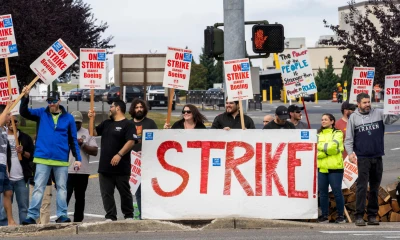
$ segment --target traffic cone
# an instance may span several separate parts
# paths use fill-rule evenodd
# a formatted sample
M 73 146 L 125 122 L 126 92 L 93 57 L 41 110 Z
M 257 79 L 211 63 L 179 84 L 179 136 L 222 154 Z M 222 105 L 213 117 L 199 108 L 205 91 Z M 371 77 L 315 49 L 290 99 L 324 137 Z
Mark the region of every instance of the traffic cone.
M 337 92 L 335 92 L 337 91 L 333 92 L 333 97 L 332 102 L 337 102 L 338 101 L 337 98 Z

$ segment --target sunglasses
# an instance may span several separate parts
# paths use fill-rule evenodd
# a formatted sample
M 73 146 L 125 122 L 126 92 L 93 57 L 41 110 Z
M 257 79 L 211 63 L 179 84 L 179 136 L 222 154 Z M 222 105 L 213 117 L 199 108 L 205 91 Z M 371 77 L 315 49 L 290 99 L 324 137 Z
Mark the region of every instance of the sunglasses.
M 193 113 L 189 110 L 184 110 L 183 109 L 182 114 L 188 113 L 186 114 L 190 114 Z
M 269 123 L 271 121 L 262 121 L 265 123 Z
M 57 104 L 58 102 L 58 100 L 54 99 L 56 100 L 48 100 L 47 103 L 50 104 Z

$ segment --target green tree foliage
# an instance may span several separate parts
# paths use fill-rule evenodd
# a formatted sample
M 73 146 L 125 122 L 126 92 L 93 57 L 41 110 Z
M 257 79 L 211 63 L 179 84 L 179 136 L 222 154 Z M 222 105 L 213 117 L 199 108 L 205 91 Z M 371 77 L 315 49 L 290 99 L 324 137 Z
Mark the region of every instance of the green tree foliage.
M 352 53 L 348 53 L 347 57 L 344 63 L 341 76 L 340 79 L 341 79 L 340 81 L 342 84 L 343 85 L 346 80 L 347 82 L 347 87 L 346 87 L 349 91 L 351 88 L 353 71 L 354 66 L 358 66 L 356 64 L 356 62 Z
M 200 64 L 204 66 L 206 69 L 207 70 L 206 77 L 207 84 L 205 89 L 210 88 L 212 88 L 213 84 L 215 81 L 215 62 L 214 58 L 211 58 L 204 54 L 204 48 L 202 48 L 202 55 L 201 53 L 199 57 L 200 61 Z
M 191 73 L 190 75 L 189 90 L 204 90 L 207 86 L 207 70 L 202 64 L 198 64 L 193 60 L 192 59 Z
M 333 62 L 331 55 L 328 59 L 328 64 L 327 68 L 323 70 L 319 69 L 315 79 L 318 91 L 318 98 L 321 99 L 331 99 L 332 97 L 333 90 L 336 88 L 336 84 L 341 81 L 338 75 L 334 73 L 334 70 L 332 62 Z
M 90 5 L 80 0 L 14 0 L 10 1 L 1 1 L 0 15 L 11 14 L 13 18 L 13 22 L 19 54 L 18 57 L 9 58 L 11 73 L 17 75 L 20 86 L 28 84 L 35 76 L 29 66 L 35 60 L 52 44 L 60 38 L 67 44 L 76 55 L 79 55 L 79 48 L 103 48 L 110 49 L 116 46 L 110 44 L 113 36 L 102 38 L 103 34 L 108 27 L 107 23 L 102 22 L 98 22 L 91 11 Z M 0 76 L 5 76 L 5 68 L 0 68 Z M 72 72 L 72 67 L 65 72 Z M 77 61 L 73 67 L 78 68 Z

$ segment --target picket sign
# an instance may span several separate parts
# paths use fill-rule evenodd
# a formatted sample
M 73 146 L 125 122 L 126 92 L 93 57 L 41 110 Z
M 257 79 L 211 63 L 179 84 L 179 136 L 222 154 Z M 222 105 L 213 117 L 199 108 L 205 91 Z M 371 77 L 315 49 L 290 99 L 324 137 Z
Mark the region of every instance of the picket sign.
M 146 219 L 209 219 L 231 217 L 241 217 L 275 219 L 304 219 L 317 218 L 317 174 L 316 151 L 317 135 L 316 130 L 268 130 L 268 134 L 261 130 L 234 130 L 226 131 L 213 129 L 201 130 L 145 130 L 143 134 L 142 151 L 142 217 Z
M 141 183 L 141 154 L 137 152 L 133 151 L 131 151 L 131 173 L 129 182 L 132 195 L 134 195 L 136 192 Z
M 400 114 L 400 74 L 396 74 L 398 75 L 389 75 L 385 77 L 385 88 L 384 107 L 384 114 L 391 114 L 396 115 Z
M 81 89 L 90 89 L 90 110 L 94 111 L 94 89 L 106 89 L 106 49 L 84 48 L 80 48 L 80 80 L 79 85 Z M 94 122 L 94 118 L 90 118 L 89 125 L 89 132 L 90 136 L 93 136 Z
M 18 50 L 15 37 L 15 32 L 14 32 L 12 16 L 9 13 L 8 15 L 4 15 L 0 16 L 0 58 L 3 58 L 14 57 L 18 56 Z
M 352 80 L 352 84 L 350 94 L 349 103 L 357 104 L 357 95 L 361 93 L 365 93 L 369 95 L 370 96 L 372 96 L 373 82 L 374 82 L 375 68 L 373 67 L 354 67 L 353 72 Z
M 170 123 L 174 93 L 174 89 L 186 90 L 187 91 L 189 87 L 190 74 L 192 58 L 193 58 L 191 50 L 187 49 L 168 47 L 166 58 L 164 74 L 163 81 L 163 87 L 169 88 L 169 99 L 167 117 L 166 123 Z
M 35 72 L 37 76 L 33 79 L 27 87 L 30 89 L 40 78 L 45 84 L 49 85 L 50 84 L 76 61 L 78 58 L 66 44 L 60 39 L 59 39 L 37 59 L 29 67 Z M 16 100 L 11 107 L 11 110 L 20 101 L 24 94 L 20 94 Z

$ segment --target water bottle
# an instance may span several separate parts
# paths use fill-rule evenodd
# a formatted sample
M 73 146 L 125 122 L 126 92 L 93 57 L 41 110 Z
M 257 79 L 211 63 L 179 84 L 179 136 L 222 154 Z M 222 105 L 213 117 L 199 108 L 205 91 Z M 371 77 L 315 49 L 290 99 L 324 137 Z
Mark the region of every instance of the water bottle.
M 133 203 L 134 211 L 134 219 L 136 220 L 140 220 L 139 215 L 140 217 L 140 213 L 137 202 L 135 202 Z

